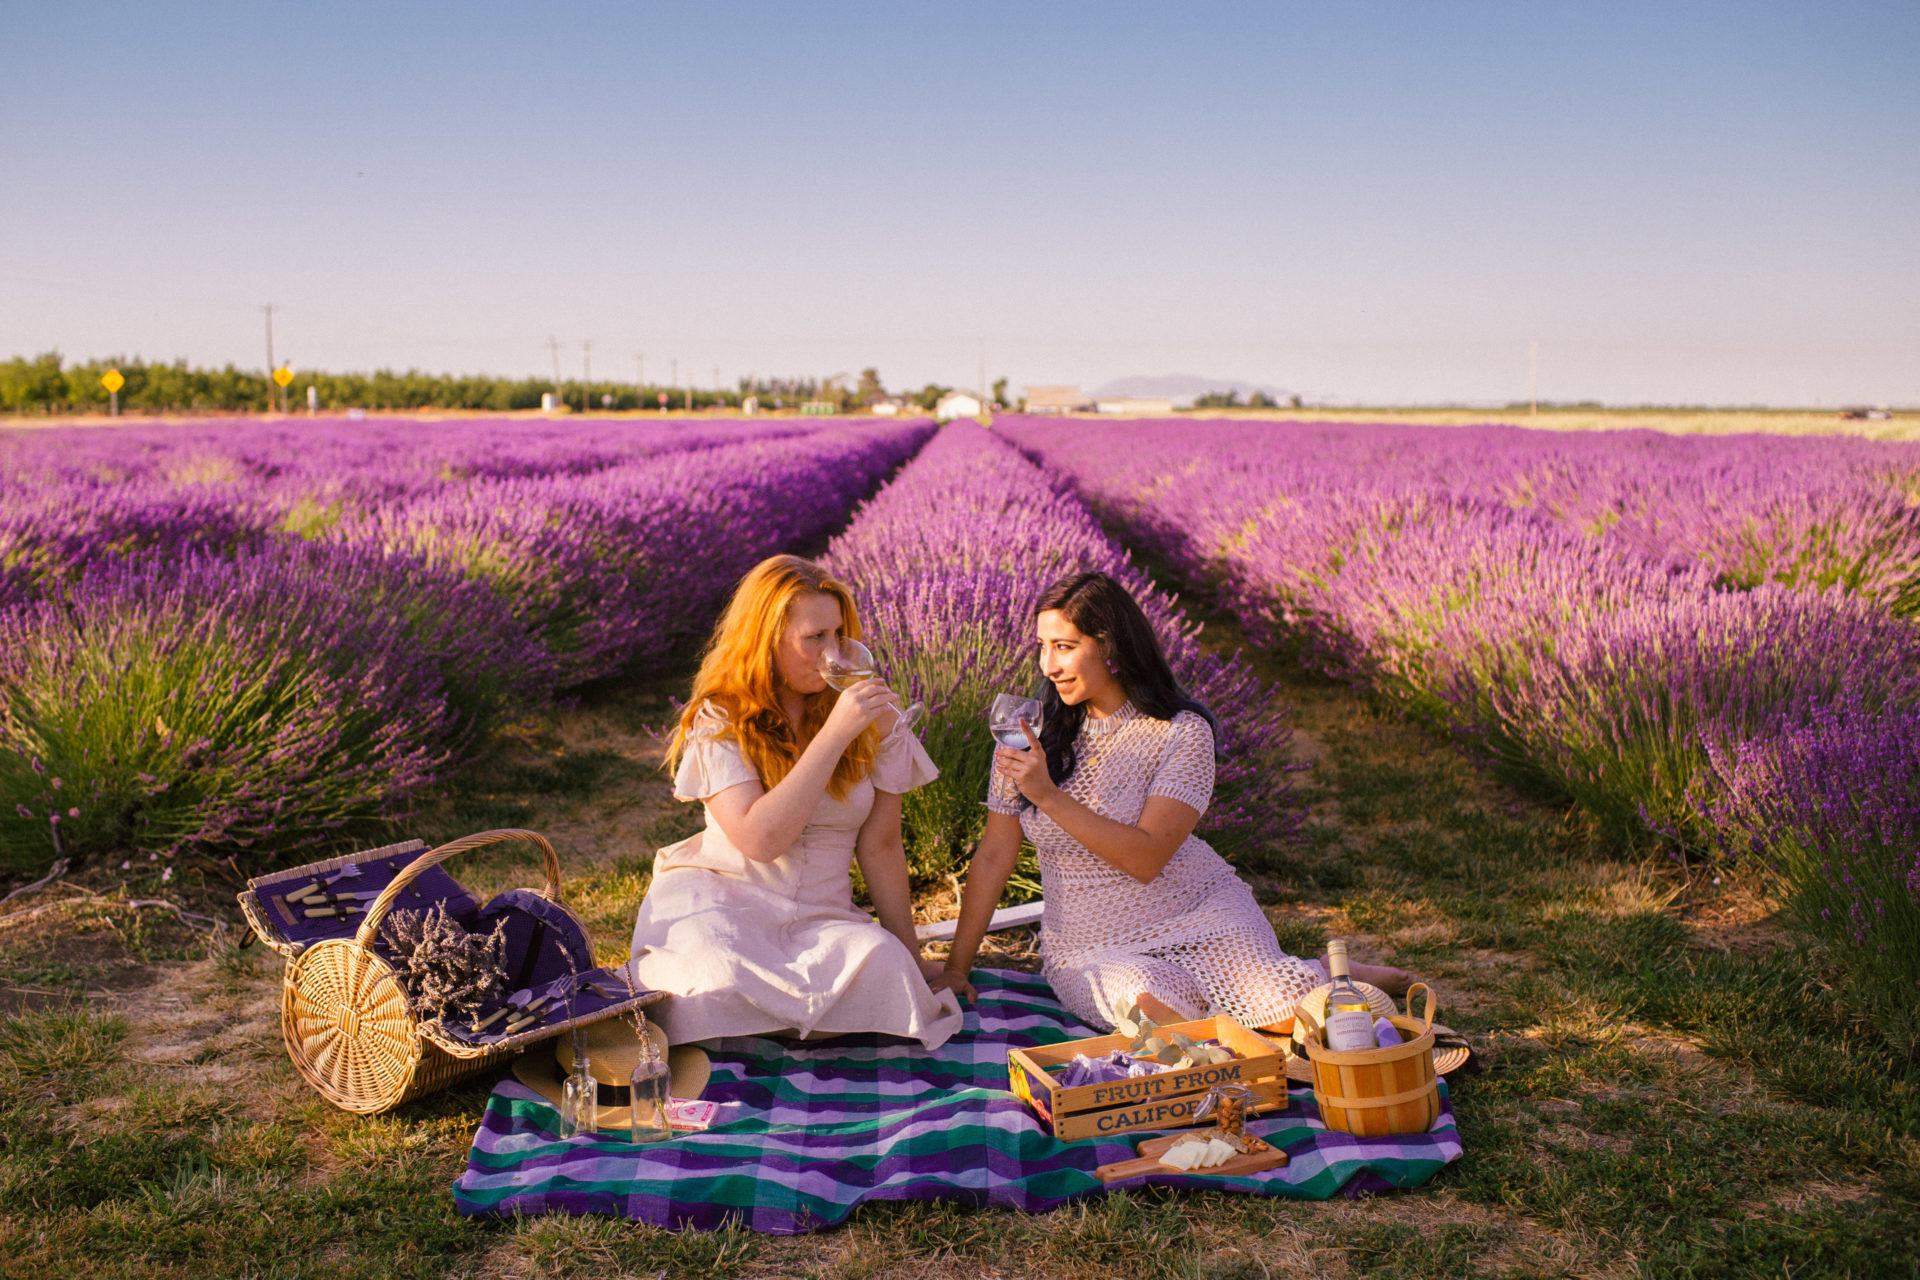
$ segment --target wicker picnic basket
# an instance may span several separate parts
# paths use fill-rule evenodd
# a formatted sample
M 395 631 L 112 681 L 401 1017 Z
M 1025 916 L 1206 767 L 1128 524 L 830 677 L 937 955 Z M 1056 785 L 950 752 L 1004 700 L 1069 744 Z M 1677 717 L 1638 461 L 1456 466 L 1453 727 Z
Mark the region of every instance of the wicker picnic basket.
M 592 953 L 585 927 L 561 900 L 561 867 L 551 843 L 533 831 L 506 829 L 473 834 L 430 850 L 417 839 L 251 879 L 238 901 L 257 937 L 287 958 L 282 997 L 282 1034 L 295 1069 L 327 1099 L 346 1111 L 381 1113 L 500 1064 L 527 1046 L 664 998 L 663 993 L 630 988 L 615 970 L 590 968 Z M 415 910 L 442 903 L 450 916 L 478 932 L 506 922 L 507 966 L 515 991 L 507 1008 L 547 1009 L 558 1017 L 539 1017 L 512 1033 L 486 1029 L 508 1011 L 500 1009 L 468 1026 L 418 1018 L 410 1008 L 395 965 L 381 950 L 380 927 L 390 911 L 403 904 Z M 439 865 L 460 854 L 511 841 L 532 844 L 542 857 L 546 877 L 543 890 L 509 889 L 483 905 Z M 329 907 L 303 908 L 320 887 L 325 886 Z
M 1433 1050 L 1434 993 L 1425 983 L 1414 983 L 1407 992 L 1407 1015 L 1392 1014 L 1387 1017 L 1406 1039 L 1400 1044 L 1365 1050 L 1337 1051 L 1328 1049 L 1309 1011 L 1297 1007 L 1295 1015 L 1308 1021 L 1305 1048 L 1312 1072 L 1312 1085 L 1323 1123 L 1330 1127 L 1364 1137 L 1427 1131 L 1439 1116 L 1439 1100 Z M 1416 1020 L 1413 1011 L 1415 992 L 1426 994 L 1424 1017 Z

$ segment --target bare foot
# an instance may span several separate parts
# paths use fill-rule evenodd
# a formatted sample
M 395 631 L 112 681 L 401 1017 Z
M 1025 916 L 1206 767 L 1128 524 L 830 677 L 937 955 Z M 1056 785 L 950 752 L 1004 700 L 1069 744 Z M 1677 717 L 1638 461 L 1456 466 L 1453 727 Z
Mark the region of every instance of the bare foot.
M 1350 976 L 1359 981 L 1375 986 L 1390 995 L 1404 996 L 1415 979 L 1408 971 L 1393 966 L 1373 965 L 1350 962 Z

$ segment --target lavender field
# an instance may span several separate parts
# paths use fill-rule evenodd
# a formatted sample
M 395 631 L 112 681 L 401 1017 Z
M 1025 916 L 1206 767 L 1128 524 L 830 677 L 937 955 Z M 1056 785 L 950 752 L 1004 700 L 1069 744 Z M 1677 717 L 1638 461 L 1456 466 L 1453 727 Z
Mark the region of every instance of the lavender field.
M 318 424 L 12 432 L 0 445 L 0 866 L 29 870 L 59 857 L 129 850 L 169 858 L 185 850 L 264 857 L 340 840 L 399 814 L 501 721 L 596 680 L 685 658 L 741 572 L 767 554 L 821 537 L 926 437 L 931 425 L 827 423 L 647 424 L 581 433 L 548 423 Z
M 67 870 L 0 913 L 0 1253 L 33 1270 L 135 1275 L 304 1274 L 316 1256 L 339 1274 L 968 1276 L 1325 1274 L 1501 1275 L 1887 1274 L 1919 1263 L 1915 996 L 1920 993 L 1920 446 L 1831 439 L 1204 420 L 1094 421 L 1002 417 L 992 425 L 818 420 L 304 422 L 0 431 L 0 891 Z M 376 1119 L 333 1111 L 293 1074 L 278 1038 L 278 962 L 231 944 L 235 876 L 403 835 L 435 840 L 509 824 L 552 834 L 600 960 L 618 962 L 657 847 L 692 832 L 699 817 L 669 798 L 655 733 L 685 690 L 697 647 L 741 571 L 775 550 L 819 555 L 854 586 L 880 665 L 930 712 L 921 730 L 943 776 L 906 799 L 917 919 L 945 918 L 984 811 L 987 698 L 1033 681 L 1030 600 L 1069 569 L 1104 568 L 1138 592 L 1182 679 L 1221 716 L 1225 754 L 1201 832 L 1236 861 L 1287 948 L 1310 955 L 1334 935 L 1431 980 L 1483 1066 L 1452 1092 L 1467 1156 L 1418 1195 L 1330 1205 L 1126 1192 L 1039 1218 L 924 1204 L 863 1211 L 841 1232 L 787 1241 L 555 1217 L 479 1227 L 456 1218 L 446 1187 L 465 1159 L 484 1079 Z M 462 870 L 482 892 L 526 882 L 526 866 L 479 858 Z M 996 935 L 984 963 L 1032 966 L 1030 936 Z
M 0 445 L 0 861 L 28 871 L 64 855 L 206 852 L 264 858 L 349 838 L 404 813 L 502 723 L 594 682 L 684 662 L 738 574 L 760 556 L 828 537 L 828 562 L 862 591 L 870 633 L 897 682 L 932 708 L 926 735 L 947 776 L 910 800 L 910 837 L 923 883 L 958 867 L 975 832 L 990 749 L 975 725 L 990 694 L 1028 680 L 1027 599 L 1072 568 L 1101 567 L 1136 585 L 1189 686 L 1221 712 L 1229 746 L 1207 834 L 1250 859 L 1289 842 L 1289 713 L 1237 655 L 1202 652 L 1194 622 L 1094 519 L 1084 495 L 1124 537 L 1210 596 L 1256 645 L 1384 698 L 1578 807 L 1620 844 L 1766 883 L 1808 933 L 1830 942 L 1890 1037 L 1911 1048 L 1920 906 L 1920 445 L 1829 439 L 1252 422 L 1071 422 L 1004 417 L 993 429 L 908 423 L 525 422 L 293 423 L 11 432 Z
M 1360 684 L 1572 801 L 1621 841 L 1769 882 L 1793 915 L 1854 977 L 1852 995 L 1909 1054 L 1920 1040 L 1920 624 L 1920 446 L 1839 438 L 1677 437 L 1645 432 L 1546 435 L 1509 427 L 1449 428 L 1214 422 L 1055 423 L 1031 418 L 995 424 L 1008 438 L 1063 474 L 1136 541 L 1209 590 L 1255 639 L 1336 678 Z

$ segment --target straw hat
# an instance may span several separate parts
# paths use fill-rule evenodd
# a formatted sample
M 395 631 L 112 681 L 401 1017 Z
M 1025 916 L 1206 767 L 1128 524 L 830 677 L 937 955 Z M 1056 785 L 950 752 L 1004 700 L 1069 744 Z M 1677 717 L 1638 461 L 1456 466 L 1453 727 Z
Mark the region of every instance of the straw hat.
M 1292 1050 L 1285 1063 L 1287 1076 L 1297 1082 L 1312 1083 L 1312 1068 L 1307 1060 L 1301 1019 L 1295 1018 L 1289 1035 L 1281 1043 Z M 1367 997 L 1370 1008 L 1376 1016 L 1401 1013 L 1391 996 L 1374 985 L 1354 980 L 1354 985 Z M 1332 984 L 1324 984 L 1300 998 L 1296 1005 L 1310 1013 L 1315 1024 L 1324 1026 L 1326 1003 Z M 1434 1067 L 1436 1074 L 1444 1075 L 1464 1065 L 1470 1052 L 1464 1047 L 1435 1048 Z M 1450 1029 L 1436 1021 L 1431 1029 L 1436 1036 L 1451 1034 Z
M 630 1025 L 617 1016 L 591 1024 L 580 1031 L 588 1068 L 598 1087 L 597 1128 L 620 1129 L 628 1125 L 630 1074 L 640 1058 L 640 1045 Z M 558 1106 L 562 1096 L 564 1081 L 572 1066 L 573 1036 L 564 1033 L 547 1044 L 537 1044 L 514 1060 L 512 1070 L 518 1080 Z M 665 1058 L 669 1067 L 669 1096 L 683 1100 L 697 1099 L 708 1082 L 711 1066 L 706 1052 L 694 1046 L 669 1047 L 664 1031 L 650 1020 L 645 1028 L 657 1052 Z

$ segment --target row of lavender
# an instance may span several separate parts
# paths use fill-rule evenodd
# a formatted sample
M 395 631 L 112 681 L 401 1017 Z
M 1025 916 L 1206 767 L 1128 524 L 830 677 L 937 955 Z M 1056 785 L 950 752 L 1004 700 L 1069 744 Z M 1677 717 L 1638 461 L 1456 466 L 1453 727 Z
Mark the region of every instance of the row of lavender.
M 1627 432 L 1558 437 L 1499 428 L 1467 430 L 1206 423 L 1053 424 L 1004 418 L 995 426 L 1070 475 L 1083 491 L 1194 580 L 1209 583 L 1262 642 L 1290 644 L 1325 671 L 1366 684 L 1565 791 L 1619 833 L 1656 832 L 1682 855 L 1735 855 L 1782 886 L 1797 918 L 1830 941 L 1895 1043 L 1920 1046 L 1912 996 L 1920 977 L 1920 630 L 1908 616 L 1920 567 L 1920 450 L 1848 440 L 1688 439 Z
M 288 447 L 280 477 L 182 475 L 139 434 L 128 433 L 129 499 L 94 470 L 112 451 L 93 438 L 74 447 L 88 462 L 64 474 L 10 466 L 0 558 L 14 586 L 0 614 L 0 866 L 32 867 L 56 855 L 133 847 L 167 855 L 186 847 L 294 849 L 397 814 L 501 717 L 536 707 L 570 686 L 675 657 L 696 640 L 739 575 L 762 555 L 820 538 L 926 439 L 928 424 L 705 429 L 641 441 L 584 434 L 570 454 L 547 424 L 532 424 L 528 440 L 498 424 L 467 428 L 472 459 L 540 458 L 529 475 L 461 463 L 457 435 L 434 433 L 444 473 L 417 477 L 396 497 L 363 458 L 358 429 L 317 428 L 305 451 Z M 57 436 L 40 432 L 6 456 L 57 457 Z M 110 513 L 83 503 L 95 484 Z
M 1247 853 L 1286 837 L 1298 815 L 1288 802 L 1290 711 L 1266 692 L 1241 660 L 1205 653 L 1194 639 L 1198 627 L 1104 534 L 1080 500 L 1059 482 L 976 424 L 950 425 L 861 511 L 829 547 L 827 562 L 856 589 L 870 643 L 896 685 L 928 703 L 929 715 L 922 737 L 943 771 L 940 781 L 906 797 L 913 869 L 924 879 L 953 869 L 979 831 L 993 747 L 985 712 L 996 692 L 1037 693 L 1040 685 L 1032 605 L 1046 585 L 1073 571 L 1105 570 L 1132 588 L 1163 641 L 1177 677 L 1219 717 L 1225 739 L 1215 799 L 1201 827 L 1212 839 Z
M 118 554 L 144 548 L 199 549 L 222 555 L 259 547 L 285 534 L 315 537 L 337 522 L 366 518 L 377 510 L 497 482 L 569 480 L 609 472 L 657 457 L 804 434 L 818 428 L 812 423 L 598 422 L 587 425 L 555 421 L 314 419 L 298 423 L 222 423 L 0 432 L 0 605 L 42 593 L 47 582 L 66 580 L 105 550 Z
M 260 422 L 245 420 L 7 432 L 0 436 L 0 495 L 25 497 L 53 482 L 71 480 L 118 484 L 150 478 L 187 484 L 246 482 L 256 490 L 286 483 L 307 496 L 339 494 L 400 495 L 467 478 L 527 478 L 558 474 L 581 474 L 663 453 L 811 433 L 822 420 L 717 421 L 702 419 L 442 419 L 321 417 Z

